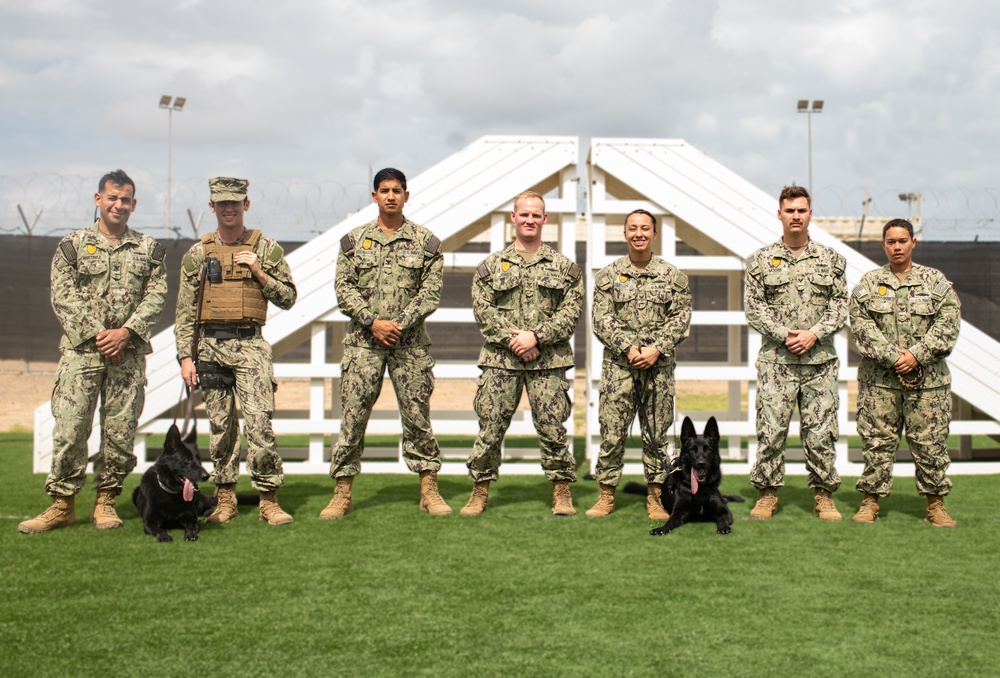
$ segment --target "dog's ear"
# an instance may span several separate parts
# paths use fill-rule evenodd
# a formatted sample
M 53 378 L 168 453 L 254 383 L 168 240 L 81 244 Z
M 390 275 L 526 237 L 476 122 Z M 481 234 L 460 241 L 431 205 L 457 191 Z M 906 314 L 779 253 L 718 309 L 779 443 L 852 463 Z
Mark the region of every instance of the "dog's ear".
M 172 424 L 166 435 L 165 447 L 165 451 L 169 452 L 170 451 L 175 450 L 181 446 L 181 439 L 180 432 L 176 424 Z
M 704 436 L 710 439 L 713 443 L 717 444 L 720 438 L 720 435 L 717 422 L 714 416 L 709 418 L 704 431 Z
M 189 445 L 195 445 L 197 442 L 197 437 L 196 422 L 192 418 L 191 428 L 187 435 L 184 439 L 184 442 Z
M 694 425 L 692 421 L 689 417 L 685 417 L 682 424 L 681 433 L 681 440 L 693 438 L 697 435 Z

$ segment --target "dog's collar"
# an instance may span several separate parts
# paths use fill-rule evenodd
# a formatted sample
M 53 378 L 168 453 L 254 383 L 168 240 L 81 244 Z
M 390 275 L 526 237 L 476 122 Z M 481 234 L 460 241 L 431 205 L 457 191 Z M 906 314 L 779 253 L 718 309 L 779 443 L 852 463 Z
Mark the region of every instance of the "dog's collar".
M 182 490 L 181 489 L 175 490 L 170 489 L 163 484 L 161 479 L 158 473 L 155 473 L 156 477 L 159 487 L 164 491 L 171 494 L 180 494 Z

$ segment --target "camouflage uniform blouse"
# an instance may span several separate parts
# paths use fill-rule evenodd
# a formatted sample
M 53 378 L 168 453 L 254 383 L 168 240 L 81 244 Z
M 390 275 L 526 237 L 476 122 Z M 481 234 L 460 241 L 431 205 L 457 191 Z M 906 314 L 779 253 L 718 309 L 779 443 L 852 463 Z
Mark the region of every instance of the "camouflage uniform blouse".
M 692 299 L 686 274 L 661 258 L 654 256 L 644 270 L 640 272 L 632 266 L 628 256 L 624 256 L 603 269 L 596 275 L 593 310 L 593 332 L 605 346 L 604 359 L 628 367 L 627 351 L 633 346 L 652 346 L 661 353 L 656 366 L 674 365 L 676 348 L 689 334 L 692 306 Z
M 429 230 L 406 219 L 402 226 L 390 237 L 385 236 L 376 220 L 355 229 L 342 239 L 335 279 L 335 289 L 340 310 L 351 318 L 345 339 L 345 345 L 381 349 L 386 348 L 375 341 L 370 329 L 363 327 L 365 317 L 394 321 L 403 329 L 395 348 L 431 345 L 424 319 L 436 310 L 440 302 L 443 279 L 443 257 L 440 251 L 440 242 Z
M 204 246 L 200 240 L 194 244 L 183 257 L 180 274 L 180 284 L 178 292 L 175 332 L 178 360 L 192 356 L 192 352 L 197 311 L 197 298 L 202 267 L 204 260 Z M 292 307 L 297 297 L 297 291 L 282 248 L 274 239 L 261 236 L 254 251 L 257 255 L 261 266 L 268 277 L 268 283 L 261 288 L 263 296 L 271 303 L 286 310 Z M 248 237 L 251 229 L 247 229 L 236 242 L 231 244 L 239 244 Z M 218 244 L 223 244 L 216 231 L 214 240 Z
M 847 318 L 848 304 L 845 274 L 846 263 L 845 258 L 829 248 L 810 240 L 804 252 L 796 259 L 781 240 L 758 250 L 746 260 L 744 304 L 748 324 L 762 335 L 762 346 L 758 357 L 761 361 L 788 364 L 821 364 L 837 358 L 833 342 L 834 334 L 842 328 Z M 790 330 L 809 330 L 817 336 L 817 343 L 801 357 L 793 353 L 783 345 Z
M 118 247 L 113 248 L 95 224 L 91 227 L 78 230 L 63 238 L 53 258 L 51 270 L 51 303 L 64 332 L 59 349 L 97 352 L 96 344 L 88 342 L 105 329 L 129 328 L 134 334 L 129 343 L 140 353 L 147 354 L 152 350 L 149 343 L 151 333 L 160 318 L 166 298 L 167 284 L 164 262 L 165 248 L 153 238 L 126 227 Z
M 858 372 L 859 384 L 898 389 L 902 386 L 892 366 L 899 358 L 897 347 L 908 349 L 924 369 L 923 387 L 930 388 L 951 384 L 950 372 L 945 360 L 956 344 L 960 326 L 960 301 L 951 284 L 939 270 L 914 264 L 904 281 L 899 281 L 887 265 L 865 274 L 853 291 L 850 302 L 851 325 L 856 344 L 862 356 Z
M 518 370 L 538 370 L 573 367 L 574 361 L 569 341 L 575 329 L 583 309 L 584 283 L 580 268 L 570 260 L 544 243 L 530 262 L 526 263 L 513 244 L 491 255 L 477 268 L 472 287 L 473 309 L 478 326 L 486 342 L 480 354 L 479 366 Z M 512 329 L 531 330 L 538 336 L 540 357 L 526 364 L 508 348 Z

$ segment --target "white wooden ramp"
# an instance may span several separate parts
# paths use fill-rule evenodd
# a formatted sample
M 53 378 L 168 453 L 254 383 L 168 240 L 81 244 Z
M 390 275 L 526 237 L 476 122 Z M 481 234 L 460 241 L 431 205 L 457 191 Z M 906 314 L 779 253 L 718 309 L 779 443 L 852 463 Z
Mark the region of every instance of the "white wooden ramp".
M 662 253 L 690 275 L 723 275 L 730 281 L 728 310 L 694 312 L 692 325 L 714 326 L 729 333 L 729 359 L 724 363 L 705 365 L 680 364 L 677 369 L 677 381 L 718 380 L 730 382 L 728 412 L 690 413 L 700 429 L 710 413 L 718 416 L 722 436 L 729 439 L 729 458 L 742 461 L 730 464 L 735 472 L 748 472 L 755 450 L 754 398 L 756 373 L 753 365 L 761 343 L 759 334 L 749 329 L 748 359 L 741 360 L 740 329 L 747 324 L 742 309 L 741 283 L 745 258 L 758 248 L 778 240 L 782 231 L 777 215 L 777 196 L 769 195 L 682 140 L 592 138 L 587 166 L 590 174 L 588 271 L 590 287 L 595 273 L 617 257 L 607 255 L 605 241 L 620 241 L 624 215 L 638 207 L 645 207 L 663 222 L 659 240 Z M 955 395 L 984 413 L 989 419 L 960 419 L 952 422 L 952 434 L 1000 435 L 1000 344 L 964 321 L 958 344 L 949 360 Z M 856 425 L 847 412 L 847 382 L 856 379 L 856 368 L 848 367 L 848 332 L 845 328 L 835 340 L 841 362 L 840 438 L 837 469 L 844 475 L 859 475 L 863 465 L 848 461 L 846 435 L 856 435 Z M 588 457 L 593 464 L 600 443 L 597 417 L 597 388 L 600 375 L 601 345 L 588 332 Z M 872 261 L 816 226 L 809 230 L 813 239 L 838 251 L 847 259 L 848 290 L 858 283 L 864 273 L 885 263 Z M 951 465 L 952 473 L 1000 473 L 1000 462 L 967 462 Z M 703 256 L 677 256 L 675 237 L 696 248 Z M 749 408 L 740 411 L 740 382 L 749 383 Z M 805 473 L 804 464 L 788 464 L 788 473 Z M 900 464 L 897 474 L 912 474 L 912 465 Z M 641 464 L 631 463 L 626 473 L 641 473 Z M 618 227 L 606 236 L 606 224 Z M 971 407 L 959 407 L 957 411 L 971 413 Z M 740 447 L 749 441 L 749 455 Z

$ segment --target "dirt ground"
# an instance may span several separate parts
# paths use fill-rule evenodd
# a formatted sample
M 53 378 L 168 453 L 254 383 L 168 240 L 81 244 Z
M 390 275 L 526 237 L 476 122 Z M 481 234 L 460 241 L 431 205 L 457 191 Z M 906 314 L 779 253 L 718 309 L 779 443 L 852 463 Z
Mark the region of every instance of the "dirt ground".
M 56 363 L 27 363 L 16 361 L 0 361 L 0 431 L 32 430 L 34 423 L 34 411 L 51 399 Z M 460 410 L 470 407 L 477 387 L 473 380 L 438 380 L 431 401 L 431 410 Z M 279 410 L 308 410 L 309 394 L 309 381 L 301 379 L 280 380 L 275 403 Z M 684 382 L 678 385 L 678 398 L 694 396 L 718 396 L 723 406 L 726 389 L 726 382 L 706 381 L 702 382 Z M 576 428 L 581 429 L 583 421 L 581 414 L 585 403 L 585 380 L 581 377 L 576 380 L 574 398 L 577 407 Z M 392 410 L 396 408 L 395 395 L 388 384 L 374 407 L 380 410 Z M 527 409 L 526 397 L 522 400 L 521 409 Z M 326 400 L 331 400 L 328 386 Z

